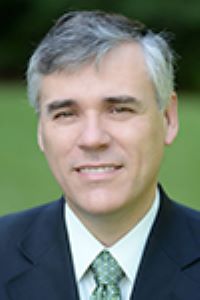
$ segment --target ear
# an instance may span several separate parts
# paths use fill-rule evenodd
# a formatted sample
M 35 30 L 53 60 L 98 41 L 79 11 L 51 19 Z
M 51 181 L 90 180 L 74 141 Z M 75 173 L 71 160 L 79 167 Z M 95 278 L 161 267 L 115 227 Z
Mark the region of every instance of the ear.
M 167 106 L 164 111 L 165 125 L 166 129 L 165 136 L 165 145 L 169 145 L 173 142 L 177 135 L 179 126 L 178 125 L 178 105 L 177 96 L 175 92 L 173 92 L 170 97 L 170 100 Z
M 37 139 L 38 145 L 41 151 L 44 152 L 44 146 L 42 134 L 41 123 L 39 119 L 38 123 L 37 134 Z

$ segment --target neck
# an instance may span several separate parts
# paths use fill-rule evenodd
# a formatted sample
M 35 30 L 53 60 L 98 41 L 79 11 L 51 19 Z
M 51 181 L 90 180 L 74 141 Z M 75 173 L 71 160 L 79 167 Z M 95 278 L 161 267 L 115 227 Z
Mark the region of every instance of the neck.
M 97 214 L 93 215 L 84 213 L 84 214 L 75 208 L 70 206 L 73 211 L 79 219 L 84 225 L 101 243 L 107 247 L 111 247 L 113 245 L 129 232 L 133 228 L 137 225 L 150 209 L 155 198 L 155 191 L 151 196 L 144 200 L 144 199 L 136 201 L 129 205 L 125 208 L 111 213 Z

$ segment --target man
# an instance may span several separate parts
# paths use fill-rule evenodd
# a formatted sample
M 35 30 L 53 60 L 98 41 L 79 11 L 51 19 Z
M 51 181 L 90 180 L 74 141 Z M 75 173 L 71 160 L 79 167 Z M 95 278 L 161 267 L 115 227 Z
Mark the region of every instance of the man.
M 173 142 L 178 132 L 177 107 L 177 100 L 174 88 L 173 54 L 163 36 L 147 29 L 141 24 L 119 15 L 114 15 L 96 11 L 88 12 L 70 12 L 60 18 L 42 41 L 31 58 L 28 70 L 28 86 L 30 99 L 38 114 L 38 143 L 47 158 L 50 167 L 64 194 L 60 200 L 31 210 L 2 218 L 0 222 L 1 251 L 0 288 L 0 300 L 38 300 L 91 299 L 178 300 L 199 299 L 200 291 L 200 217 L 198 213 L 177 204 L 169 199 L 158 184 L 158 174 L 165 146 Z

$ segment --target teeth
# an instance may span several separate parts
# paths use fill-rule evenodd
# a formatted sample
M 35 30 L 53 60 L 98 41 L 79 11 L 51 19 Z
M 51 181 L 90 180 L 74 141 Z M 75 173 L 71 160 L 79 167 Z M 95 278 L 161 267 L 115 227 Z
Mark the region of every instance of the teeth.
M 112 171 L 116 168 L 112 167 L 84 167 L 86 168 L 81 168 L 80 171 L 82 173 L 103 173 Z

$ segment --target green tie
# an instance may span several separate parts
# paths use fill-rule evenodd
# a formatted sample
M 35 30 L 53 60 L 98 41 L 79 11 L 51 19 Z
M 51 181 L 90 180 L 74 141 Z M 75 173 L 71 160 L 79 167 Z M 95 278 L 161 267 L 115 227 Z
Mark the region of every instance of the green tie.
M 90 298 L 90 300 L 121 300 L 119 284 L 120 280 L 124 277 L 124 273 L 120 267 L 117 262 L 111 255 L 108 251 L 102 251 L 99 255 L 94 261 L 91 266 L 91 269 L 94 275 L 94 278 L 96 282 L 96 287 L 92 294 Z

